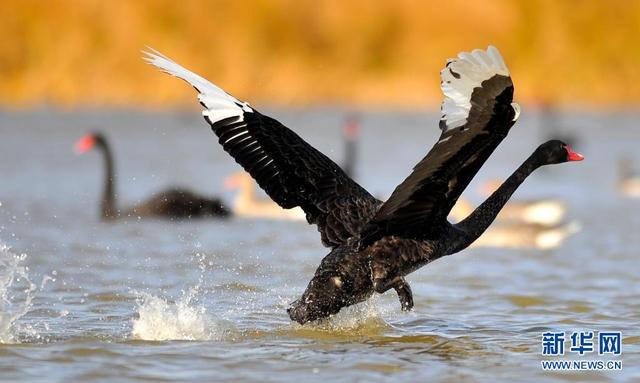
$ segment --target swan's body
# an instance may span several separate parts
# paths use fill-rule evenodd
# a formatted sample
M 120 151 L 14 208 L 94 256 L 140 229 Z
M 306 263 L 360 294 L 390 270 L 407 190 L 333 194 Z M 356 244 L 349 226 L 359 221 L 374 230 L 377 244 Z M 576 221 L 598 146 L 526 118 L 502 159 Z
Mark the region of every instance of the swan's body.
M 470 247 L 476 248 L 481 247 L 494 247 L 518 249 L 536 248 L 541 249 L 548 249 L 557 247 L 569 236 L 579 231 L 580 225 L 576 222 L 562 225 L 565 209 L 564 204 L 559 201 L 551 200 L 541 200 L 536 202 L 516 201 L 510 201 L 500 212 L 496 218 L 496 223 L 488 228 Z M 449 214 L 454 221 L 459 222 L 472 213 L 475 208 L 469 201 L 460 198 Z
M 289 220 L 302 221 L 306 219 L 304 211 L 298 207 L 290 209 L 284 209 L 269 199 L 258 198 L 256 194 L 255 183 L 249 174 L 243 171 L 240 171 L 230 176 L 225 180 L 225 184 L 228 188 L 237 189 L 237 193 L 232 205 L 232 209 L 234 216 L 247 218 L 258 219 Z
M 343 307 L 365 300 L 375 292 L 382 293 L 392 288 L 397 292 L 403 309 L 410 309 L 413 305 L 412 294 L 404 276 L 445 255 L 453 254 L 469 246 L 485 231 L 519 185 L 537 168 L 543 165 L 583 159 L 560 141 L 550 141 L 542 145 L 507 179 L 503 185 L 472 213 L 458 224 L 449 224 L 447 216 L 460 195 L 515 122 L 519 114 L 519 105 L 512 103 L 513 87 L 509 72 L 496 48 L 490 47 L 487 51 L 476 50 L 471 53 L 462 53 L 441 71 L 443 100 L 440 139 L 404 182 L 399 185 L 385 203 L 379 201 L 349 177 L 332 161 L 279 122 L 258 112 L 247 103 L 236 99 L 205 79 L 157 53 L 147 53 L 149 62 L 170 74 L 185 80 L 199 92 L 198 99 L 205 108 L 203 113 L 223 147 L 258 183 L 274 201 L 284 208 L 302 207 L 309 222 L 318 226 L 323 244 L 331 249 L 318 268 L 301 298 L 294 302 L 288 310 L 291 319 L 303 323 L 335 314 Z
M 558 247 L 565 239 L 580 230 L 580 225 L 576 222 L 572 222 L 568 224 L 551 227 L 545 225 L 533 224 L 494 224 L 479 237 L 470 247 L 474 248 L 483 247 L 493 247 L 517 249 L 531 249 L 535 248 L 544 250 Z
M 512 201 L 502 209 L 496 218 L 496 220 L 501 222 L 520 223 L 552 227 L 560 224 L 563 220 L 566 213 L 566 205 L 562 201 L 551 199 L 540 199 L 542 200 L 522 201 Z M 475 208 L 469 201 L 461 198 L 457 202 L 449 215 L 456 221 L 460 221 L 469 215 Z
M 345 155 L 342 168 L 346 175 L 351 178 L 355 178 L 358 152 L 358 146 L 360 127 L 360 123 L 358 117 L 354 114 L 350 114 L 345 118 L 343 126 L 344 144 Z
M 509 207 L 501 211 L 497 218 L 502 221 L 516 222 L 520 221 L 524 223 L 551 227 L 560 224 L 563 220 L 566 213 L 566 206 L 563 202 L 558 200 L 546 199 L 547 200 L 513 201 L 513 206 L 511 203 L 505 207 Z
M 537 199 L 535 200 L 519 200 L 510 202 L 498 215 L 499 220 L 518 222 L 516 221 L 549 226 L 554 226 L 560 224 L 563 220 L 565 216 L 567 208 L 566 203 L 557 199 Z M 483 183 L 481 187 L 481 193 L 486 197 L 495 191 L 500 185 L 500 181 L 496 179 L 492 179 Z
M 640 176 L 639 178 L 635 178 L 620 180 L 618 185 L 618 189 L 621 194 L 626 197 L 633 198 L 640 198 Z
M 619 193 L 625 197 L 634 198 L 640 198 L 640 175 L 633 171 L 633 164 L 631 159 L 627 157 L 619 159 L 619 179 L 617 187 Z
M 101 133 L 94 133 L 83 136 L 76 144 L 76 152 L 82 153 L 94 148 L 98 149 L 104 156 L 105 166 L 105 178 L 104 189 L 100 207 L 101 219 L 110 220 L 127 217 L 134 218 L 152 217 L 172 219 L 182 219 L 208 217 L 225 217 L 229 215 L 229 211 L 224 207 L 219 199 L 204 197 L 183 188 L 172 188 L 157 193 L 146 201 L 126 209 L 119 209 L 116 202 L 114 160 L 112 152 L 106 139 Z

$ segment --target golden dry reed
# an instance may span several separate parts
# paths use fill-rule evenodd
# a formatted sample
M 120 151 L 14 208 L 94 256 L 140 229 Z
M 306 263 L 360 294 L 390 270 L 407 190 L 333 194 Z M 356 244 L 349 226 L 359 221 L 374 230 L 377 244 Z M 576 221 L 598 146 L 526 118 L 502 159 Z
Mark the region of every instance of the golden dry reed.
M 399 0 L 309 1 L 87 0 L 2 0 L 0 6 L 0 105 L 7 107 L 26 107 L 43 104 L 61 106 L 158 106 L 193 103 L 186 90 L 142 63 L 140 51 L 148 44 L 217 83 L 235 95 L 256 104 L 291 105 L 318 104 L 398 107 L 435 106 L 441 101 L 438 73 L 446 59 L 460 51 L 494 44 L 502 50 L 517 85 L 517 99 L 522 102 L 573 105 L 628 105 L 640 102 L 640 1 L 623 0 L 417 1 Z

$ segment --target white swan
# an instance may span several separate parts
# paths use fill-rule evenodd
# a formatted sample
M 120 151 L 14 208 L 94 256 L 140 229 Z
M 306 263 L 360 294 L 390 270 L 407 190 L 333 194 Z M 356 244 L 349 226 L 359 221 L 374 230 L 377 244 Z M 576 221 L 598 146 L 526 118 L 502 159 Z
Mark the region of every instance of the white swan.
M 293 220 L 299 221 L 306 220 L 305 212 L 298 207 L 291 209 L 283 209 L 270 199 L 263 198 L 258 198 L 256 194 L 256 184 L 248 173 L 241 171 L 233 174 L 225 179 L 224 184 L 225 188 L 238 191 L 232 205 L 232 211 L 235 216 L 256 219 Z

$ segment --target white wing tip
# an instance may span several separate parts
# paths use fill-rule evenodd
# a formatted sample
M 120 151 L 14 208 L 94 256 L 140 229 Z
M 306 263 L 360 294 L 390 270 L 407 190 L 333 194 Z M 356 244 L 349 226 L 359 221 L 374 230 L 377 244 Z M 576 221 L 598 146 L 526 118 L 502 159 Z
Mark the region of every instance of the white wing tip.
M 190 73 L 190 72 L 179 65 L 169 58 L 158 51 L 146 45 L 146 50 L 142 50 L 141 52 L 144 56 L 142 58 L 145 62 L 149 64 L 154 66 L 163 72 L 174 76 L 182 78 L 186 81 L 191 82 L 190 80 L 184 77 L 184 75 Z
M 460 52 L 456 58 L 448 59 L 445 67 L 441 72 L 441 88 L 445 97 L 442 107 L 443 118 L 446 128 L 455 128 L 465 124 L 471 107 L 471 97 L 474 88 L 481 86 L 482 82 L 491 78 L 496 75 L 509 76 L 509 72 L 500 53 L 496 47 L 489 45 L 486 50 L 476 49 L 470 52 Z M 517 118 L 520 110 L 519 106 L 514 103 L 514 108 Z
M 163 72 L 181 79 L 187 82 L 196 89 L 200 94 L 198 98 L 207 109 L 202 113 L 214 122 L 228 117 L 237 116 L 243 119 L 243 112 L 254 112 L 248 103 L 239 100 L 227 93 L 222 89 L 195 73 L 183 67 L 153 48 L 146 46 L 146 50 L 142 50 L 144 61 L 154 66 Z
M 142 59 L 148 63 L 150 64 L 154 64 L 154 62 L 157 62 L 162 60 L 166 60 L 171 61 L 163 55 L 160 52 L 149 46 L 145 46 L 146 49 L 140 50 L 143 55 Z
M 513 118 L 512 121 L 516 121 L 519 117 L 521 112 L 521 108 L 519 104 L 515 102 L 512 102 L 511 105 L 515 113 Z
M 459 75 L 471 75 L 471 73 L 464 73 L 466 72 L 477 71 L 479 75 L 493 75 L 498 74 L 506 76 L 510 76 L 510 72 L 505 63 L 498 49 L 494 45 L 489 45 L 486 50 L 479 49 L 475 49 L 470 52 L 460 52 L 457 58 L 449 59 L 448 62 L 447 67 L 454 65 L 464 72 Z

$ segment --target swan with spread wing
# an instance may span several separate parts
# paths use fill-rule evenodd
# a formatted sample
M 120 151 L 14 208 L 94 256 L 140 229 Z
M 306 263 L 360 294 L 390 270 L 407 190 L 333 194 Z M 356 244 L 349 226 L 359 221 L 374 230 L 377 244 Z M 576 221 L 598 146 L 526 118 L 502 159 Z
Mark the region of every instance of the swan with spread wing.
M 413 308 L 413 296 L 404 276 L 441 257 L 456 253 L 469 246 L 485 231 L 516 189 L 534 170 L 543 165 L 583 160 L 582 156 L 561 141 L 553 140 L 540 145 L 502 185 L 464 220 L 456 224 L 447 222 L 447 216 L 461 194 L 516 121 L 520 107 L 512 101 L 514 89 L 509 71 L 497 49 L 491 46 L 487 49 L 460 53 L 457 58 L 450 60 L 441 72 L 441 87 L 444 94 L 439 140 L 383 204 L 343 172 L 339 166 L 278 121 L 259 112 L 246 102 L 240 101 L 210 82 L 155 51 L 146 53 L 146 60 L 163 71 L 184 80 L 194 87 L 204 108 L 203 114 L 222 146 L 257 182 L 274 201 L 284 208 L 301 207 L 308 222 L 317 225 L 323 243 L 331 251 L 322 261 L 301 298 L 292 303 L 288 311 L 291 319 L 302 324 L 337 313 L 342 308 L 368 299 L 374 292 L 382 293 L 392 288 L 397 292 L 403 311 Z

